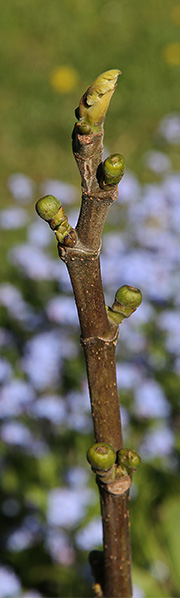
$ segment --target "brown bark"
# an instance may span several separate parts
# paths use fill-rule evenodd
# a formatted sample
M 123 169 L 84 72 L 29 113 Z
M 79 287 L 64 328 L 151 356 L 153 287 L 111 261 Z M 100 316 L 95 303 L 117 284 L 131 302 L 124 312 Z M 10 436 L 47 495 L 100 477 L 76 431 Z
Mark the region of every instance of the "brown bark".
M 71 280 L 78 312 L 81 330 L 81 343 L 84 349 L 95 437 L 96 442 L 105 441 L 112 445 L 116 451 L 122 448 L 122 435 L 118 394 L 116 379 L 115 348 L 118 335 L 118 326 L 108 319 L 105 304 L 101 278 L 99 256 L 103 226 L 109 208 L 117 196 L 117 187 L 100 189 L 98 178 L 98 173 L 102 161 L 103 141 L 103 133 L 94 134 L 87 136 L 78 134 L 78 128 L 76 124 L 73 133 L 73 151 L 80 171 L 82 183 L 82 201 L 79 219 L 76 227 L 77 241 L 72 248 L 59 245 L 59 255 L 66 263 Z M 105 598 L 130 598 L 132 594 L 131 585 L 131 577 L 128 498 L 129 494 L 130 478 L 127 486 L 125 482 L 116 487 L 116 494 L 112 493 L 115 485 L 98 482 L 100 494 L 104 542 L 104 575 L 103 594 Z
M 129 503 L 129 485 L 126 490 L 122 487 L 122 494 L 113 494 L 107 484 L 98 484 L 99 486 L 103 527 L 104 555 L 104 595 L 108 598 L 126 598 L 132 596 L 131 577 L 131 562 L 130 539 Z M 123 482 L 127 482 L 124 478 Z

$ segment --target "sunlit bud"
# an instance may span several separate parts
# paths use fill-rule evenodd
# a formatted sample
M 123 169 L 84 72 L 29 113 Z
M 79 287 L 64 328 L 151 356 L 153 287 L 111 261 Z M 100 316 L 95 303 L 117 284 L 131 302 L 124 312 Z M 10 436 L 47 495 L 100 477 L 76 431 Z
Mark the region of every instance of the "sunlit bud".
M 80 122 L 78 128 L 78 133 L 81 135 L 88 135 L 92 134 L 92 131 L 90 126 L 84 122 L 85 123 L 81 122 L 83 123 Z
M 127 469 L 129 473 L 137 469 L 140 464 L 141 460 L 141 459 L 138 453 L 135 451 L 131 449 L 124 448 L 118 451 L 118 466 L 127 468 Z
M 115 296 L 115 302 L 118 308 L 118 304 L 124 308 L 125 309 L 133 310 L 137 309 L 140 305 L 142 301 L 142 295 L 141 291 L 137 288 L 128 285 L 124 285 L 118 289 Z
M 124 157 L 122 155 L 118 154 L 113 154 L 108 157 L 107 157 L 102 166 L 103 180 L 103 182 L 107 185 L 117 185 L 120 181 L 124 173 L 125 163 Z
M 47 195 L 44 197 L 39 199 L 36 204 L 36 210 L 39 216 L 44 220 L 48 222 L 51 220 L 62 206 L 57 198 L 51 195 Z
M 55 233 L 59 243 L 71 247 L 75 244 L 76 240 L 76 235 L 75 231 L 71 226 L 68 221 L 67 217 L 62 206 L 57 198 L 51 195 L 48 195 L 38 200 L 36 204 L 36 210 L 39 216 L 43 219 L 48 222 L 51 228 Z
M 107 443 L 101 442 L 103 443 L 96 443 L 92 445 L 89 449 L 87 453 L 87 459 L 88 461 L 91 465 L 93 469 L 98 470 L 107 470 L 111 468 L 115 462 L 116 458 L 116 453 L 113 448 L 112 446 Z
M 100 130 L 105 118 L 109 103 L 115 89 L 118 76 L 121 72 L 117 69 L 113 69 L 105 72 L 100 75 L 90 86 L 87 90 L 82 97 L 80 101 L 79 107 L 76 111 L 76 115 L 79 120 L 90 125 L 93 131 L 97 131 Z
M 112 307 L 106 307 L 108 315 L 116 324 L 120 324 L 124 318 L 130 317 L 133 312 L 139 307 L 142 301 L 142 294 L 140 290 L 134 287 L 128 285 L 124 285 L 118 289 L 115 296 L 115 300 Z

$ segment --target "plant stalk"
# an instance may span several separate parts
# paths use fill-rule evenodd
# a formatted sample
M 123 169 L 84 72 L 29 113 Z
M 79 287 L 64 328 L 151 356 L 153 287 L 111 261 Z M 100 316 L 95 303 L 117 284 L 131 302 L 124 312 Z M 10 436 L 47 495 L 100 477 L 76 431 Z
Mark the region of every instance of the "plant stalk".
M 105 304 L 101 277 L 99 256 L 101 244 L 101 237 L 104 223 L 109 207 L 117 197 L 117 187 L 100 188 L 98 180 L 98 173 L 102 163 L 103 143 L 103 132 L 86 135 L 80 135 L 76 124 L 73 132 L 73 152 L 81 175 L 82 185 L 82 203 L 78 222 L 76 227 L 77 241 L 74 247 L 66 247 L 59 244 L 59 255 L 67 265 L 72 285 L 79 317 L 81 332 L 81 343 L 84 349 L 95 437 L 96 442 L 109 442 L 117 452 L 123 445 L 116 375 L 115 351 L 118 335 L 118 326 L 108 319 Z M 127 487 L 125 483 L 118 486 L 117 493 L 113 494 L 113 484 L 105 484 L 98 482 L 100 497 L 103 526 L 104 556 L 104 570 L 102 594 L 105 598 L 128 598 L 132 597 L 131 580 L 131 570 L 129 524 L 129 495 L 130 479 Z

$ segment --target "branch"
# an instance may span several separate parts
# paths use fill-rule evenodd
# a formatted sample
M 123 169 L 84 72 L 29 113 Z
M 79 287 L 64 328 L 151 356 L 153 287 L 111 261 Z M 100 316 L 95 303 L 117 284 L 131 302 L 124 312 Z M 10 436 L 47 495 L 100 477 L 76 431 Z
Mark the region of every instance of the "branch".
M 78 312 L 81 330 L 81 342 L 85 356 L 97 453 L 101 455 L 101 471 L 95 467 L 100 495 L 103 529 L 104 552 L 97 557 L 97 551 L 93 551 L 96 556 L 89 555 L 96 583 L 94 587 L 97 596 L 103 596 L 107 598 L 130 598 L 132 594 L 129 525 L 129 491 L 133 469 L 137 459 L 130 450 L 123 452 L 123 447 L 118 392 L 116 378 L 115 350 L 118 337 L 119 324 L 137 308 L 142 298 L 139 290 L 126 285 L 118 290 L 112 307 L 106 307 L 104 297 L 101 277 L 100 264 L 101 237 L 105 220 L 110 206 L 118 197 L 117 185 L 124 173 L 124 158 L 119 154 L 113 154 L 103 162 L 103 124 L 109 102 L 113 94 L 120 70 L 114 69 L 99 76 L 82 97 L 78 108 L 75 113 L 78 120 L 73 131 L 73 152 L 80 172 L 82 185 L 82 202 L 78 222 L 75 230 L 71 227 L 59 201 L 50 196 L 40 199 L 36 206 L 38 214 L 49 222 L 57 237 L 59 256 L 65 262 L 69 272 Z M 110 444 L 110 466 L 102 467 L 104 452 Z

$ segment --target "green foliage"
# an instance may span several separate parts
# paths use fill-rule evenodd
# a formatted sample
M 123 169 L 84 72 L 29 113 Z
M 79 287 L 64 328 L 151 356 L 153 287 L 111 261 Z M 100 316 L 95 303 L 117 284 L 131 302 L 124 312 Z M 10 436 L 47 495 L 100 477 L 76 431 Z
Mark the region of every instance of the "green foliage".
M 0 147 L 1 207 L 14 203 L 6 185 L 8 175 L 20 171 L 32 177 L 37 185 L 49 177 L 80 185 L 80 180 L 70 150 L 70 139 L 74 121 L 73 109 L 77 105 L 80 95 L 97 74 L 114 65 L 122 70 L 123 82 L 114 96 L 105 130 L 105 144 L 110 152 L 122 151 L 126 158 L 126 166 L 138 174 L 142 182 L 151 182 L 154 177 L 145 166 L 142 170 L 142 154 L 152 146 L 152 137 L 161 117 L 168 112 L 179 111 L 179 67 L 168 64 L 164 57 L 164 50 L 172 41 L 179 39 L 179 23 L 171 18 L 178 0 L 121 1 L 95 0 L 85 3 L 81 0 L 50 1 L 10 0 L 1 6 L 1 87 L 0 110 L 1 143 Z M 76 562 L 69 567 L 60 566 L 50 557 L 41 538 L 32 547 L 16 552 L 7 549 L 6 543 L 7 535 L 20 526 L 26 516 L 38 515 L 43 525 L 46 517 L 48 491 L 64 485 L 66 471 L 72 466 L 80 465 L 88 469 L 85 457 L 94 435 L 84 427 L 84 433 L 54 425 L 45 418 L 37 421 L 27 416 L 18 418 L 50 448 L 47 455 L 28 455 L 19 447 L 11 448 L 1 441 L 2 470 L 1 474 L 2 538 L 2 561 L 13 567 L 20 577 L 24 588 L 35 588 L 50 598 L 92 596 L 91 581 L 86 567 L 87 555 L 76 547 Z M 173 468 L 180 456 L 179 440 L 177 436 L 173 460 L 167 456 L 144 461 L 136 474 L 131 504 L 133 569 L 133 581 L 144 590 L 145 598 L 178 596 L 180 584 L 179 571 L 179 501 L 180 483 Z M 158 328 L 155 316 L 150 323 L 142 324 L 141 331 L 146 337 L 146 347 L 135 355 L 129 346 L 128 359 L 151 373 L 155 364 L 154 377 L 161 384 L 172 410 L 170 417 L 172 429 L 176 431 L 179 426 L 179 401 L 180 385 L 178 373 L 174 371 L 173 357 L 168 355 L 165 346 L 165 333 Z M 10 248 L 27 240 L 25 227 L 18 230 L 1 231 L 0 247 L 2 280 L 18 286 L 24 297 L 48 326 L 45 306 L 59 290 L 59 281 L 34 281 L 18 272 L 6 257 Z M 31 331 L 23 328 L 16 319 L 1 306 L 1 325 L 14 339 L 2 349 L 2 355 L 14 366 L 14 375 L 22 378 L 21 363 L 23 346 L 31 337 Z M 130 421 L 126 429 L 125 444 L 138 449 L 145 433 L 155 429 L 158 421 L 137 416 L 133 411 L 133 390 L 121 389 L 121 402 L 130 414 Z M 58 390 L 64 396 L 73 390 L 81 392 L 84 368 L 83 358 L 79 351 L 72 359 L 64 358 L 62 375 Z M 58 77 L 53 79 L 53 72 L 64 65 L 70 75 L 71 87 L 67 89 L 57 88 Z M 114 228 L 123 231 L 126 220 L 126 211 L 122 205 L 120 223 L 119 208 L 114 206 Z M 12 517 L 5 515 L 3 511 L 5 501 L 9 498 L 19 502 L 19 512 Z M 98 501 L 92 502 L 85 516 L 86 523 L 99 513 Z M 178 167 L 178 148 L 167 146 L 174 168 Z M 117 358 L 126 361 L 127 349 L 122 343 L 117 346 Z M 35 214 L 33 202 L 26 207 L 30 218 Z M 167 151 L 166 143 L 160 140 L 158 149 Z M 79 341 L 79 334 L 73 333 L 76 347 Z M 53 246 L 49 252 L 54 258 L 57 249 Z M 69 533 L 74 545 L 76 530 Z M 112 229 L 110 221 L 105 225 L 108 232 Z M 76 80 L 69 71 L 70 66 L 75 71 Z M 155 304 L 156 314 L 161 306 Z M 89 487 L 94 488 L 93 479 Z M 59 80 L 62 86 L 62 74 Z
M 20 169 L 24 172 L 30 172 L 33 178 L 38 181 L 46 177 L 57 178 L 61 167 L 61 177 L 68 182 L 70 171 L 73 182 L 79 183 L 78 174 L 73 166 L 69 149 L 69 141 L 74 120 L 72 107 L 77 105 L 79 95 L 94 78 L 94 74 L 103 72 L 107 66 L 115 65 L 122 70 L 123 84 L 119 93 L 114 95 L 111 116 L 106 125 L 106 143 L 114 151 L 121 151 L 125 155 L 128 167 L 141 169 L 139 146 L 142 152 L 150 147 L 152 134 L 161 116 L 166 112 L 179 110 L 178 84 L 177 67 L 170 66 L 164 62 L 163 53 L 164 47 L 179 36 L 178 26 L 171 18 L 172 9 L 178 3 L 174 0 L 165 0 L 158 3 L 154 0 L 149 0 L 148 6 L 141 0 L 136 2 L 123 0 L 115 3 L 92 0 L 87 5 L 80 0 L 70 0 L 60 3 L 56 0 L 52 3 L 39 1 L 35 3 L 9 0 L 2 8 L 1 17 L 2 27 L 0 43 L 1 53 L 1 100 L 0 104 L 1 124 L 1 146 L 0 150 L 1 176 L 5 188 L 5 183 L 7 175 Z M 58 94 L 51 84 L 52 70 L 61 65 L 73 67 L 77 73 L 77 81 L 68 92 Z
M 160 513 L 161 522 L 160 523 L 161 525 L 162 539 L 163 537 L 168 548 L 168 553 L 171 563 L 172 568 L 174 573 L 174 577 L 178 588 L 180 584 L 180 580 L 179 559 L 178 557 L 180 549 L 180 505 L 178 501 L 177 502 L 177 497 L 169 496 L 162 506 Z

